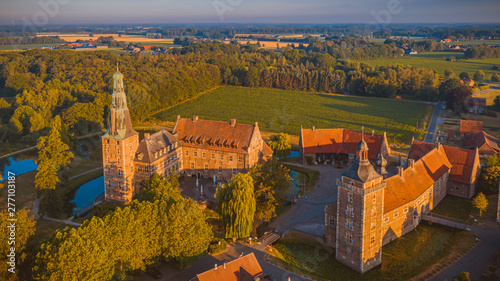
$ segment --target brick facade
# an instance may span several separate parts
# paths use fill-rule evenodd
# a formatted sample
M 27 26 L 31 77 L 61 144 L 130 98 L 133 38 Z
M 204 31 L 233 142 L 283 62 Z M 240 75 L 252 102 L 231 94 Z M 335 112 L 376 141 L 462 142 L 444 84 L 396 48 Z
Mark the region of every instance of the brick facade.
M 337 181 L 337 202 L 329 206 L 325 206 L 325 233 L 324 240 L 326 244 L 336 248 L 336 259 L 356 271 L 363 273 L 381 264 L 382 246 L 413 230 L 419 223 L 422 214 L 427 214 L 443 199 L 447 192 L 447 184 L 451 165 L 446 157 L 443 146 L 439 146 L 417 161 L 409 161 L 407 169 L 398 168 L 398 173 L 386 179 L 375 171 L 372 165 L 367 159 L 368 152 L 363 152 L 363 148 L 368 149 L 363 139 L 357 147 L 362 149 L 356 152 L 357 158 L 342 175 Z

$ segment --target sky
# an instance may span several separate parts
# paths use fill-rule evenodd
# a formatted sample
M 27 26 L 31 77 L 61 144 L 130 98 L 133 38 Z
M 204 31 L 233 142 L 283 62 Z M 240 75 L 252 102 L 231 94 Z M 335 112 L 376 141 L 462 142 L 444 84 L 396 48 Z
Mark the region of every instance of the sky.
M 500 23 L 500 1 L 496 0 L 308 0 L 0 0 L 0 24 L 33 24 L 39 26 L 54 24 L 135 24 L 158 23 L 288 23 L 311 24 L 359 23 L 363 24 L 374 23 L 380 24 L 393 23 Z

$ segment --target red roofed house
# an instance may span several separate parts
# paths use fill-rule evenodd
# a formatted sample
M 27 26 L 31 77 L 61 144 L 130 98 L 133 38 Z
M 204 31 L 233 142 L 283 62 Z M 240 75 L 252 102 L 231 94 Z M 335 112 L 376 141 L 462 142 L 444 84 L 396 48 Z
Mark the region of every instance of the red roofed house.
M 346 129 L 317 129 L 314 127 L 311 129 L 301 129 L 299 144 L 299 156 L 304 164 L 308 163 L 307 159 L 311 156 L 313 164 L 332 163 L 347 162 L 351 163 L 354 159 L 354 155 L 356 152 L 356 146 L 362 137 L 362 132 L 359 132 Z M 385 133 L 382 135 L 376 135 L 372 130 L 372 134 L 364 134 L 364 139 L 367 144 L 369 149 L 368 154 L 368 159 L 375 161 L 381 156 L 387 160 L 389 156 L 390 150 Z
M 189 281 L 244 281 L 265 280 L 267 279 L 263 279 L 263 273 L 262 269 L 255 256 L 253 252 L 249 254 L 219 266 L 216 264 L 214 268 L 205 272 L 198 274 L 193 278 Z
M 465 148 L 478 148 L 479 154 L 486 155 L 492 155 L 496 154 L 500 156 L 500 139 L 494 137 L 488 134 L 483 131 L 475 134 L 465 136 Z
M 381 174 L 377 173 L 368 159 L 369 149 L 367 142 L 363 139 L 356 145 L 356 159 L 347 169 L 337 181 L 338 190 L 336 203 L 325 207 L 325 243 L 336 248 L 336 259 L 347 266 L 361 273 L 365 272 L 381 264 L 382 260 L 382 246 L 413 230 L 419 224 L 422 214 L 427 214 L 446 196 L 446 185 L 452 165 L 448 160 L 443 146 L 439 145 L 416 161 L 410 158 L 406 170 L 399 166 L 397 174 L 385 179 Z
M 178 116 L 176 124 L 173 130 L 173 134 L 181 141 L 183 154 L 183 168 L 185 173 L 200 177 L 211 178 L 215 176 L 217 179 L 228 180 L 235 174 L 242 172 L 246 172 L 257 163 L 264 161 L 271 157 L 273 152 L 264 141 L 261 136 L 258 124 L 252 125 L 236 123 L 235 118 L 229 122 L 202 120 L 195 116 L 192 118 L 181 118 Z
M 483 131 L 483 125 L 482 121 L 466 120 L 460 120 L 460 131 L 461 137 L 465 137 L 465 135 L 472 134 L 476 134 L 482 131 Z
M 481 169 L 478 150 L 473 150 L 447 146 L 443 146 L 447 157 L 452 166 L 447 184 L 447 194 L 449 194 L 465 198 L 470 198 L 475 194 L 479 176 Z M 437 147 L 437 145 L 420 141 L 413 141 L 411 147 L 408 159 L 412 159 L 416 161 Z
M 486 109 L 486 98 L 470 98 L 469 101 L 469 113 L 479 114 L 483 114 L 483 113 Z

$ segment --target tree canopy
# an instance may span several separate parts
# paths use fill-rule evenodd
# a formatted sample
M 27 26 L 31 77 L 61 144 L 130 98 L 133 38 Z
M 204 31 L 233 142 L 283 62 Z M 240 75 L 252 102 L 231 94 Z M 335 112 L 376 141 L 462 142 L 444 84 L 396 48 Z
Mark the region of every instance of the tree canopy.
M 218 207 L 218 211 L 221 216 L 223 224 L 225 228 L 225 238 L 245 238 L 249 237 L 253 228 L 253 224 L 256 207 L 256 203 L 254 193 L 254 185 L 253 178 L 248 174 L 239 173 L 233 176 L 227 185 L 223 184 L 217 188 L 216 197 Z
M 274 152 L 277 157 L 281 159 L 285 159 L 289 154 L 291 149 L 290 138 L 288 134 L 284 133 L 277 133 L 279 134 L 275 134 L 271 135 L 270 140 L 268 144 L 271 149 L 273 149 Z

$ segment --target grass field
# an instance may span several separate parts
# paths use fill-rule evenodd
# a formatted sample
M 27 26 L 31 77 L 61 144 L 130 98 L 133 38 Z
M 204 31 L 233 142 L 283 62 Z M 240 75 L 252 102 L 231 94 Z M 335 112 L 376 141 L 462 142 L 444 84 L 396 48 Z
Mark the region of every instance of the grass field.
M 12 50 L 14 51 L 31 49 L 36 48 L 41 48 L 46 45 L 54 47 L 60 45 L 60 43 L 55 43 L 53 44 L 36 44 L 18 45 L 0 45 L 0 50 L 7 51 Z
M 222 87 L 214 91 L 159 113 L 153 116 L 159 120 L 175 121 L 178 114 L 184 117 L 191 117 L 197 115 L 202 119 L 228 121 L 235 117 L 239 123 L 253 124 L 258 121 L 260 131 L 277 132 L 284 132 L 294 135 L 299 135 L 301 125 L 305 128 L 317 127 L 315 128 L 344 128 L 361 131 L 361 126 L 365 125 L 365 132 L 371 132 L 372 129 L 381 134 L 386 131 L 390 140 L 395 136 L 398 142 L 409 142 L 412 136 L 421 137 L 415 130 L 416 123 L 423 124 L 422 117 L 430 118 L 429 112 L 433 111 L 433 106 L 428 104 L 405 101 L 322 94 L 270 89 L 231 87 Z M 430 120 L 425 120 L 428 125 Z
M 270 260 L 289 270 L 307 275 L 317 280 L 390 280 L 405 280 L 425 271 L 431 266 L 450 254 L 457 255 L 453 250 L 454 246 L 464 241 L 463 237 L 463 232 L 456 232 L 437 227 L 430 227 L 426 225 L 419 225 L 416 231 L 413 231 L 383 247 L 382 254 L 382 265 L 373 269 L 362 275 L 350 269 L 346 266 L 335 260 L 335 250 L 324 246 L 316 242 L 299 237 L 288 236 L 276 243 L 275 248 L 271 253 L 274 257 Z
M 365 60 L 360 61 L 374 66 L 378 65 L 382 66 L 398 64 L 403 65 L 409 65 L 420 68 L 435 69 L 441 77 L 444 77 L 444 73 L 447 68 L 452 69 L 454 73 L 458 76 L 458 74 L 466 70 L 472 78 L 475 72 L 482 69 L 486 75 L 485 79 L 488 81 L 493 73 L 500 73 L 497 71 L 492 70 L 492 66 L 496 64 L 500 64 L 500 58 L 480 59 L 463 59 L 463 53 L 459 52 L 428 52 L 430 53 L 425 53 L 392 59 L 385 58 L 372 60 Z M 461 60 L 452 62 L 450 61 L 443 60 L 443 57 L 450 57 L 453 56 Z

